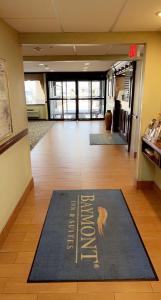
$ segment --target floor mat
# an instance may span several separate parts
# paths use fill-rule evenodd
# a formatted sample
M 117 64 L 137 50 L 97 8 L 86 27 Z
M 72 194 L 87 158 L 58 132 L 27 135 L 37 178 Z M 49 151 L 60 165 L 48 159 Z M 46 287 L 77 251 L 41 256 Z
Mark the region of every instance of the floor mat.
M 112 190 L 63 190 L 54 192 L 50 204 L 36 253 L 28 280 L 28 282 L 76 281 L 133 280 L 157 280 L 157 276 L 147 253 L 121 190 Z

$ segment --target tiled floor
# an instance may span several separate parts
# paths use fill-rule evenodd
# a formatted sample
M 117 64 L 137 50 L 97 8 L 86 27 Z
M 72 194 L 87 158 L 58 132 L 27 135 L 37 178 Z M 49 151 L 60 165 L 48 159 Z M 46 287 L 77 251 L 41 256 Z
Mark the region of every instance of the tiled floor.
M 161 282 L 151 282 L 147 281 L 137 282 L 87 282 L 59 283 L 27 284 L 26 282 L 37 245 L 39 237 L 51 196 L 52 190 L 58 189 L 109 188 L 120 188 L 122 189 L 141 235 L 157 272 L 158 275 L 161 279 L 161 201 L 159 194 L 155 191 L 140 191 L 135 188 L 135 161 L 128 154 L 124 146 L 105 145 L 99 146 L 89 146 L 89 133 L 95 133 L 104 132 L 104 123 L 101 121 L 88 122 L 57 122 L 53 128 L 41 140 L 31 152 L 33 174 L 35 186 L 28 197 L 9 233 L 8 237 L 0 250 L 0 300 L 76 300 L 93 300 L 98 299 L 115 300 L 161 300 Z

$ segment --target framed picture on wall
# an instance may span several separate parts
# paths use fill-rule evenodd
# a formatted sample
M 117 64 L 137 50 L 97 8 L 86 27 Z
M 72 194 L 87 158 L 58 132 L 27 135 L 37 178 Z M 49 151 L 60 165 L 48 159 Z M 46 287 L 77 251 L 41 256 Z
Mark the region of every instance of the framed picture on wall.
M 7 139 L 12 133 L 12 122 L 10 104 L 9 95 L 8 82 L 6 68 L 6 62 L 4 59 L 0 59 L 0 143 L 5 139 Z

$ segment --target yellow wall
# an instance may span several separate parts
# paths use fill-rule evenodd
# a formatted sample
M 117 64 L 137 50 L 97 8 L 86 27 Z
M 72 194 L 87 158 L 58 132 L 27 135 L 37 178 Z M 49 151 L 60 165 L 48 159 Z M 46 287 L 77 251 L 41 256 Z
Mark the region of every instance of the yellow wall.
M 26 136 L 1 155 L 0 156 L 0 231 L 2 230 L 23 193 L 28 184 L 32 177 L 31 171 L 30 158 L 30 153 L 29 146 L 28 137 Z M 7 60 L 7 68 L 8 76 L 11 107 L 13 128 L 13 136 L 28 127 L 27 126 L 26 109 L 24 91 L 24 86 L 23 69 L 21 51 L 19 44 L 18 34 L 0 19 L 0 58 L 3 58 Z
M 40 119 L 44 119 L 48 120 L 48 115 L 47 98 L 46 81 L 46 75 L 45 73 L 41 74 L 42 73 L 36 74 L 26 74 L 25 72 L 24 76 L 25 80 L 30 80 L 30 77 L 32 81 L 34 75 L 35 79 L 34 77 L 35 81 L 37 78 L 38 77 L 41 81 L 43 85 L 43 89 L 45 94 L 45 102 L 47 103 L 43 104 L 27 104 L 27 109 L 33 109 L 34 111 L 38 111 L 40 116 Z
M 31 179 L 30 159 L 29 152 L 29 148 L 28 137 L 24 137 L 24 138 L 14 145 L 7 151 L 0 155 L 0 179 L 1 177 L 0 184 L 0 231 L 2 230 L 7 221 L 9 217 L 12 213 L 18 201 L 21 197 L 26 187 Z
M 140 117 L 141 121 L 141 130 L 139 140 L 138 138 L 139 150 L 138 148 L 139 153 L 137 171 L 137 180 L 155 180 L 155 182 L 160 184 L 161 178 L 161 171 L 158 169 L 152 166 L 152 164 L 146 160 L 143 156 L 141 152 L 141 136 L 143 135 L 144 131 L 151 119 L 159 113 L 161 109 L 161 92 L 160 88 L 161 82 L 161 32 L 112 32 L 108 33 L 104 32 L 102 33 L 90 32 L 84 33 L 80 32 L 71 33 L 73 32 L 65 33 L 55 33 L 53 32 L 47 33 L 19 33 L 21 43 L 32 44 L 130 44 L 135 43 L 142 44 L 146 44 L 145 76 L 144 77 L 144 88 L 142 102 L 142 112 Z M 39 59 L 48 60 L 51 58 L 46 56 L 47 57 L 24 57 L 25 60 L 32 60 Z M 97 59 L 111 60 L 111 56 L 102 56 Z M 55 57 L 52 57 L 52 60 L 58 60 L 59 56 Z M 82 57 L 77 56 L 76 60 L 83 59 Z M 87 59 L 95 59 L 95 57 L 90 58 L 90 55 Z M 60 59 L 66 60 L 68 58 L 64 57 Z M 122 59 L 121 55 L 119 59 Z M 112 59 L 116 60 L 116 57 Z M 123 58 L 126 60 L 126 57 Z M 74 57 L 70 59 L 74 59 Z
M 39 112 L 40 114 L 40 119 L 48 119 L 47 108 L 47 104 L 38 104 L 40 105 L 33 104 L 35 105 L 31 104 L 27 104 L 27 109 L 30 109 L 28 110 L 32 109 Z
M 159 186 L 161 179 L 161 171 L 150 164 L 143 156 L 141 152 L 141 136 L 143 135 L 144 131 L 151 119 L 159 113 L 161 109 L 161 88 L 160 90 L 161 82 L 161 32 L 105 32 L 101 33 L 91 32 L 84 33 L 80 32 L 79 33 L 75 32 L 75 33 L 70 32 L 66 33 L 55 33 L 53 32 L 47 33 L 20 33 L 20 39 L 21 43 L 32 44 L 130 44 L 135 43 L 142 44 L 146 44 L 145 76 L 144 77 L 144 88 L 142 102 L 142 112 L 140 117 L 141 121 L 141 129 L 140 136 L 138 140 L 139 148 L 139 153 L 137 171 L 137 180 L 154 180 Z M 25 57 L 24 60 L 31 60 L 36 59 L 33 57 Z M 48 60 L 51 58 L 47 57 L 37 57 L 37 59 L 43 59 Z M 103 56 L 100 58 L 103 59 L 109 60 L 112 58 Z M 58 57 L 53 57 L 52 60 L 58 60 Z M 68 58 L 64 57 L 60 59 L 66 60 Z M 81 59 L 77 55 L 77 60 Z M 93 57 L 92 57 L 91 59 L 97 59 Z M 126 60 L 126 57 L 123 59 Z M 74 59 L 74 57 L 70 59 Z M 90 60 L 90 56 L 88 59 Z
M 147 44 L 146 50 L 145 63 L 144 79 L 143 96 L 142 102 L 141 123 L 141 134 L 142 136 L 149 122 L 161 112 L 161 88 L 160 90 L 161 82 L 161 34 L 157 35 L 153 35 Z M 161 188 L 161 171 L 158 167 L 154 167 L 150 162 L 145 159 L 140 151 L 138 163 L 138 180 L 154 180 Z

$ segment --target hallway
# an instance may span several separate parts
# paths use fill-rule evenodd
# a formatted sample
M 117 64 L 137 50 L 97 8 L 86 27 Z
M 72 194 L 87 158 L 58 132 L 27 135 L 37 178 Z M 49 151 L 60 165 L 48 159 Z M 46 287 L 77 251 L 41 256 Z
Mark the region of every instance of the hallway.
M 76 299 L 83 300 L 87 299 L 94 300 L 99 298 L 113 300 L 131 299 L 141 300 L 157 300 L 161 299 L 161 283 L 156 281 L 152 282 L 148 281 L 132 282 L 86 282 L 27 284 L 26 282 L 38 241 L 53 190 L 60 189 L 106 189 L 110 188 L 117 189 L 122 189 L 154 266 L 159 278 L 161 275 L 161 242 L 160 238 L 161 230 L 161 204 L 159 196 L 156 191 L 146 191 L 137 190 L 135 186 L 135 160 L 129 156 L 124 146 L 112 145 L 90 146 L 89 141 L 89 133 L 101 133 L 105 131 L 104 121 L 96 121 L 74 122 L 57 122 L 40 141 L 31 152 L 32 165 L 32 169 L 35 187 L 30 193 L 19 214 L 5 242 L 0 250 L 0 299 L 7 300 L 72 300 Z

